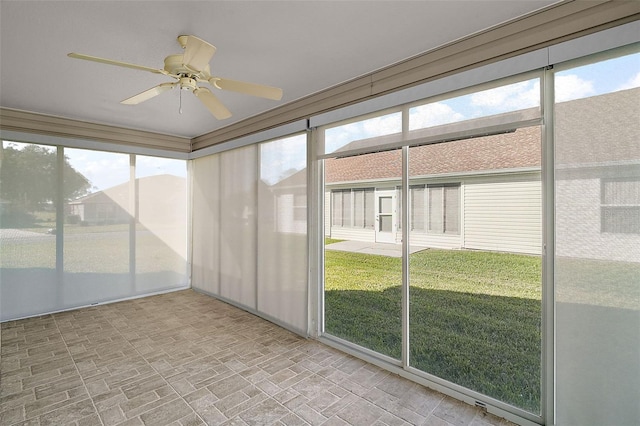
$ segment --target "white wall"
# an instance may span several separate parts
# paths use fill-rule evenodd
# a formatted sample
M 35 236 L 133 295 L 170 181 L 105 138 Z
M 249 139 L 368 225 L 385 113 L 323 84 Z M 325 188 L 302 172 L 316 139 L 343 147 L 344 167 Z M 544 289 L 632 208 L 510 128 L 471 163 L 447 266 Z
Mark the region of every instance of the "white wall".
M 532 254 L 540 254 L 542 242 L 542 206 L 540 172 L 499 175 L 488 177 L 471 177 L 464 179 L 461 185 L 461 234 L 443 235 L 421 232 L 411 232 L 410 239 L 411 246 L 418 246 L 449 249 L 458 249 L 462 248 Z M 325 234 L 331 238 L 375 242 L 375 231 L 370 229 L 331 227 L 331 192 L 328 188 L 325 192 Z M 399 231 L 396 236 L 396 242 L 401 243 L 403 234 Z
M 460 249 L 462 246 L 462 238 L 460 234 L 442 235 L 431 234 L 424 232 L 414 232 L 416 231 L 410 233 L 410 246 L 416 246 L 446 249 Z M 401 243 L 402 235 L 400 232 L 397 237 L 397 241 Z
M 464 207 L 464 248 L 534 254 L 540 254 L 542 242 L 542 206 L 540 173 L 525 175 L 498 176 L 489 178 L 468 179 L 464 181 L 463 203 Z

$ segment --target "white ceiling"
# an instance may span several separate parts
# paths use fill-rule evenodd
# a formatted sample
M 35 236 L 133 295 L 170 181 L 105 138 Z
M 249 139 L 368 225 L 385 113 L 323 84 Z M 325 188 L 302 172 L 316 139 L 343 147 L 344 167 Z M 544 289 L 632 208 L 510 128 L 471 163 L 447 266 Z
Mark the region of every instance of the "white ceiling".
M 473 1 L 152 1 L 2 1 L 0 7 L 0 106 L 5 107 L 192 138 L 429 50 L 449 42 L 513 19 L 556 2 L 555 0 Z M 179 90 L 170 91 L 137 106 L 120 105 L 120 101 L 160 83 L 174 80 L 161 75 L 68 58 L 67 53 L 77 52 L 161 69 L 166 55 L 182 52 L 175 38 L 181 34 L 195 35 L 215 45 L 218 49 L 211 62 L 212 75 L 281 87 L 285 91 L 282 101 L 276 102 L 230 92 L 214 91 L 233 114 L 229 120 L 217 121 L 188 91 L 182 94 L 183 113 L 179 114 Z

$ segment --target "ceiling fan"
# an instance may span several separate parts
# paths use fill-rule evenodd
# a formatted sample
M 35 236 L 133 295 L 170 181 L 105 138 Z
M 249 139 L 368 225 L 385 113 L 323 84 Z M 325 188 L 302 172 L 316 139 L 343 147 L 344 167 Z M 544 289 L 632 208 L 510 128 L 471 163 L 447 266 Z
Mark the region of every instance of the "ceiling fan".
M 208 87 L 199 86 L 199 83 L 208 83 L 216 89 L 231 91 L 279 101 L 282 97 L 282 89 L 273 87 L 218 77 L 211 75 L 209 63 L 216 50 L 215 46 L 197 37 L 190 35 L 179 35 L 177 41 L 184 50 L 183 54 L 168 55 L 164 60 L 164 69 L 158 69 L 92 56 L 76 53 L 68 53 L 69 57 L 140 70 L 158 74 L 163 74 L 178 81 L 163 83 L 124 100 L 120 103 L 131 105 L 136 105 L 177 87 L 182 90 L 190 91 L 204 104 L 214 117 L 221 120 L 230 117 L 231 113 L 212 92 Z

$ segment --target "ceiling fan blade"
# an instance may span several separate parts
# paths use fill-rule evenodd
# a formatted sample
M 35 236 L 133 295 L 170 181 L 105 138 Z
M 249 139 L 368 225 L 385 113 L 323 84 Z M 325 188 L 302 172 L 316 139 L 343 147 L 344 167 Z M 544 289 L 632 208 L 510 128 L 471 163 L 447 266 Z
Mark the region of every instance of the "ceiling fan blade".
M 140 93 L 122 101 L 121 102 L 122 104 L 133 105 L 139 104 L 165 92 L 172 89 L 180 83 L 163 83 L 159 85 Z
M 123 67 L 145 71 L 146 71 L 158 74 L 169 75 L 166 71 L 160 69 L 156 69 L 144 66 L 137 65 L 114 60 L 107 59 L 98 57 L 75 53 L 69 53 L 67 56 L 72 58 L 85 60 Z
M 231 113 L 213 94 L 208 88 L 204 87 L 197 87 L 193 92 L 208 109 L 214 117 L 220 120 L 225 119 L 231 117 Z
M 199 38 L 194 36 L 187 36 L 185 51 L 183 58 L 185 67 L 195 72 L 201 72 L 209 63 L 216 50 L 216 47 Z
M 232 91 L 254 96 L 275 100 L 280 100 L 283 95 L 282 89 L 274 87 L 245 82 L 223 78 L 213 77 L 209 79 L 210 84 L 220 89 Z

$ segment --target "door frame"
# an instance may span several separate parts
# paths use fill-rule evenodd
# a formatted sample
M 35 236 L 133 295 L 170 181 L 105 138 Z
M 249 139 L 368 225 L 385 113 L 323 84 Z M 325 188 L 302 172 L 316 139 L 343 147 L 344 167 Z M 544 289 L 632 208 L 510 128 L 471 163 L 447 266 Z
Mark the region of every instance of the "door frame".
M 375 188 L 375 243 L 396 243 L 397 225 L 397 192 L 395 188 L 390 189 L 388 188 Z M 380 227 L 381 223 L 380 218 L 381 214 L 383 216 L 391 216 L 392 224 L 392 228 L 391 232 L 380 231 Z M 381 213 L 380 208 L 380 200 L 384 198 L 391 198 L 392 203 L 391 208 L 391 213 Z

